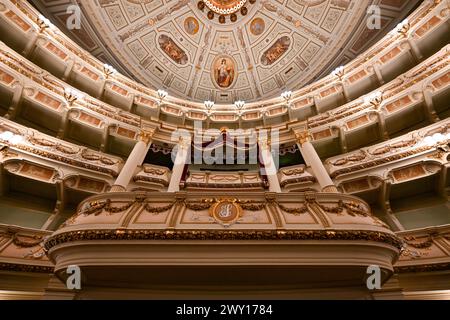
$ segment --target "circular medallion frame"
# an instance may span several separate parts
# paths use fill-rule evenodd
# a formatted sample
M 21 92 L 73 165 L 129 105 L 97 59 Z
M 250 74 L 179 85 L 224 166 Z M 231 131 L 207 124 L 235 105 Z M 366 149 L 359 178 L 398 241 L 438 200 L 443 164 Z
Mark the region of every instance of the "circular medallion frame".
M 234 224 L 243 214 L 243 210 L 241 206 L 235 202 L 237 200 L 229 199 L 224 199 L 217 202 L 210 208 L 209 212 L 212 217 L 221 224 L 226 226 Z

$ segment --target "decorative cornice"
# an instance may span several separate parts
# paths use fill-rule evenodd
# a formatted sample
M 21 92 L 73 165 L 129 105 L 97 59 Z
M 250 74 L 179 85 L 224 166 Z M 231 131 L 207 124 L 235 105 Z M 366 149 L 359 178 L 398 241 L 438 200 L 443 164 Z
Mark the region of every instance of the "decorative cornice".
M 4 271 L 23 272 L 36 273 L 40 273 L 53 274 L 54 272 L 54 268 L 53 266 L 31 265 L 22 264 L 4 263 L 0 263 L 0 270 Z
M 394 267 L 395 274 L 396 273 L 415 273 L 428 272 L 445 271 L 450 270 L 450 263 L 439 263 L 435 264 L 415 265 L 404 266 L 400 266 Z
M 337 241 L 369 241 L 385 243 L 394 247 L 399 250 L 402 248 L 403 244 L 401 240 L 395 236 L 387 233 L 371 231 L 361 231 L 353 230 L 349 231 L 335 230 L 300 230 L 296 231 L 288 230 L 203 230 L 120 230 L 87 230 L 73 231 L 57 234 L 49 238 L 45 243 L 45 247 L 47 251 L 59 245 L 71 242 L 82 241 L 118 241 L 147 240 L 151 241 L 160 240 L 170 241 L 177 240 L 189 240 L 204 241 L 211 240 L 222 241 L 226 240 L 231 241 L 246 240 L 244 241 L 261 240 L 272 240 L 277 241 L 281 240 L 290 241 L 298 240 Z

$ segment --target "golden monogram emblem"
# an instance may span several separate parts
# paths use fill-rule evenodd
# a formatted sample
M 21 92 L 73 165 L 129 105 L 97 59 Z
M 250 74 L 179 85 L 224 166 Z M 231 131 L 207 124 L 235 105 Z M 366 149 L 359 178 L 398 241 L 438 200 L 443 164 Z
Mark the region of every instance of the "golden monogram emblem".
M 240 205 L 236 203 L 236 200 L 226 199 L 216 202 L 210 209 L 210 215 L 217 221 L 224 225 L 230 225 L 235 223 L 242 215 L 243 211 Z

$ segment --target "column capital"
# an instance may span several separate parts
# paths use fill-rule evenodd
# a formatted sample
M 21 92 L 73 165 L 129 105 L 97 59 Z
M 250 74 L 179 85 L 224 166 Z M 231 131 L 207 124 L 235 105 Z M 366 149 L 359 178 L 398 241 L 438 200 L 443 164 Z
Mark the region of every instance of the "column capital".
M 191 137 L 181 136 L 180 136 L 178 141 L 178 145 L 181 149 L 186 150 L 188 149 L 191 143 Z
M 141 141 L 147 144 L 147 145 L 150 144 L 151 141 L 153 137 L 155 131 L 154 130 L 150 130 L 146 129 L 148 130 L 141 130 L 141 131 L 138 136 L 138 141 Z
M 266 138 L 262 139 L 261 138 L 258 142 L 258 143 L 262 150 L 270 150 L 271 143 L 270 139 Z
M 312 137 L 311 133 L 307 130 L 306 130 L 299 132 L 295 132 L 296 141 L 301 145 L 305 144 L 307 142 L 311 142 L 312 138 Z

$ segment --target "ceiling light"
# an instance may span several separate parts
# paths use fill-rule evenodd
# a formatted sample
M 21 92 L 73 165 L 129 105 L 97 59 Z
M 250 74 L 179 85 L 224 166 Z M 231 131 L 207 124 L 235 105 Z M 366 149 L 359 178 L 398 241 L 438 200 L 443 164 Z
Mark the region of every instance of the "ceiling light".
M 21 143 L 23 141 L 23 137 L 19 135 L 14 135 L 10 140 L 9 139 L 10 143 L 15 145 Z

